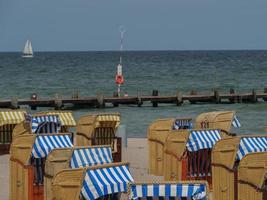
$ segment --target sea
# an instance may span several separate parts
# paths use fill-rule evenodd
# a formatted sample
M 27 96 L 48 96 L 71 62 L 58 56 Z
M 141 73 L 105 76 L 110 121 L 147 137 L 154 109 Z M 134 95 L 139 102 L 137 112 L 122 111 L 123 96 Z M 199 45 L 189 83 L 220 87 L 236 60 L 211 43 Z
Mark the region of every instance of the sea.
M 123 73 L 125 81 L 122 87 L 122 96 L 126 91 L 129 96 L 144 95 L 151 95 L 153 90 L 158 90 L 160 95 L 175 95 L 178 90 L 180 94 L 189 94 L 193 89 L 200 94 L 210 94 L 215 89 L 222 93 L 228 93 L 231 88 L 237 92 L 244 93 L 251 92 L 253 88 L 258 92 L 262 92 L 267 86 L 267 51 L 126 51 L 122 53 Z M 0 53 L 0 99 L 21 98 L 30 98 L 32 93 L 37 93 L 39 98 L 46 98 L 58 96 L 63 97 L 71 97 L 74 93 L 86 97 L 101 94 L 105 96 L 111 96 L 117 89 L 115 82 L 116 67 L 118 64 L 121 53 L 116 51 L 102 51 L 100 52 L 36 52 L 33 59 L 22 58 L 20 53 Z M 117 112 L 121 113 L 121 124 L 126 127 L 127 137 L 146 137 L 148 127 L 155 119 L 164 118 L 189 117 L 195 118 L 199 114 L 203 112 L 226 110 L 235 110 L 241 123 L 241 128 L 237 129 L 233 128 L 232 131 L 241 134 L 266 133 L 267 119 L 267 102 L 259 101 L 258 103 L 226 104 L 195 104 L 185 103 L 181 106 L 162 104 L 155 108 L 149 103 L 144 103 L 142 107 L 122 105 L 115 107 L 109 106 L 103 109 L 91 108 L 72 108 L 76 119 L 87 113 Z M 32 113 L 53 108 L 39 108 L 35 112 L 26 107 L 22 107 Z

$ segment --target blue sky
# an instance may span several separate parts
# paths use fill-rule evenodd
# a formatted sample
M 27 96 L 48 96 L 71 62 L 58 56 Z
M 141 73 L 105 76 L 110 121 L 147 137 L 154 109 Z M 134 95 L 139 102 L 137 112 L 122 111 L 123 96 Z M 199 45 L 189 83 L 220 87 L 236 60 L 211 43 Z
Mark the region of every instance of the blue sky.
M 35 51 L 68 51 L 113 50 L 119 50 L 119 26 L 122 25 L 126 28 L 125 43 L 125 49 L 130 50 L 204 50 L 237 49 L 267 49 L 267 0 L 233 0 L 0 0 L 0 51 L 21 51 L 27 38 L 31 40 Z

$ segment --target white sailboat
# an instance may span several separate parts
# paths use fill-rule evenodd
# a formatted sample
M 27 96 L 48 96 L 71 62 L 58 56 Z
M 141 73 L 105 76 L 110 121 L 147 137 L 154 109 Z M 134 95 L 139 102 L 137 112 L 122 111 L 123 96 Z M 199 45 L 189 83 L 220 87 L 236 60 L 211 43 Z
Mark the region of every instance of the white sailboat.
M 22 57 L 31 58 L 33 57 L 33 51 L 31 43 L 31 41 L 27 40 L 24 47 L 22 54 Z

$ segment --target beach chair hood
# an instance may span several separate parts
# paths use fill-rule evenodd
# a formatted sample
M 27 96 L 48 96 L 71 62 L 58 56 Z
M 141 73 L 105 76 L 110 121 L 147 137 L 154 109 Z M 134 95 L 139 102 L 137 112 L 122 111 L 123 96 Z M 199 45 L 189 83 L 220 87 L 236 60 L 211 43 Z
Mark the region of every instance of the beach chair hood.
M 85 168 L 81 168 L 69 170 L 65 170 L 61 171 L 53 178 L 52 185 L 53 198 L 57 199 L 61 199 L 65 196 L 64 191 L 69 192 L 65 191 L 67 186 L 73 194 L 71 195 L 74 199 L 78 199 L 80 194 L 84 198 L 88 200 L 92 200 L 110 194 L 121 192 L 127 192 L 127 184 L 134 181 L 130 173 L 129 168 L 129 163 L 124 162 L 122 163 L 117 163 L 101 165 Z M 72 180 L 66 180 L 70 178 Z
M 198 129 L 205 128 L 216 129 L 220 129 L 225 131 L 230 132 L 232 126 L 236 127 L 240 127 L 241 125 L 237 117 L 236 116 L 236 112 L 234 111 L 218 111 L 214 112 L 211 112 L 203 113 L 197 116 L 195 123 L 195 128 Z
M 18 124 L 25 120 L 24 114 L 25 116 L 26 112 L 27 111 L 21 110 L 1 110 L 0 113 L 0 126 L 2 126 L 8 124 Z

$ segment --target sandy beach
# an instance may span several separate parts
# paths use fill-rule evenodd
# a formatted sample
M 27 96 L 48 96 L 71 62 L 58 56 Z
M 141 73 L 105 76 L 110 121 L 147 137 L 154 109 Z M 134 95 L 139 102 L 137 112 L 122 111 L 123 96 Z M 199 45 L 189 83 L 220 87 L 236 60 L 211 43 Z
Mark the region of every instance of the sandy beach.
M 131 138 L 127 140 L 127 144 L 128 142 L 127 148 L 123 148 L 122 155 L 122 160 L 125 161 L 129 161 L 130 163 L 130 169 L 135 181 L 149 181 L 153 180 L 158 181 L 162 180 L 162 177 L 152 176 L 148 175 L 148 156 L 147 139 Z M 0 186 L 0 199 L 2 200 L 6 200 L 8 199 L 9 183 L 9 155 L 2 155 L 4 156 L 0 156 L 0 179 L 1 177 Z M 122 199 L 126 199 L 126 195 L 122 195 Z

